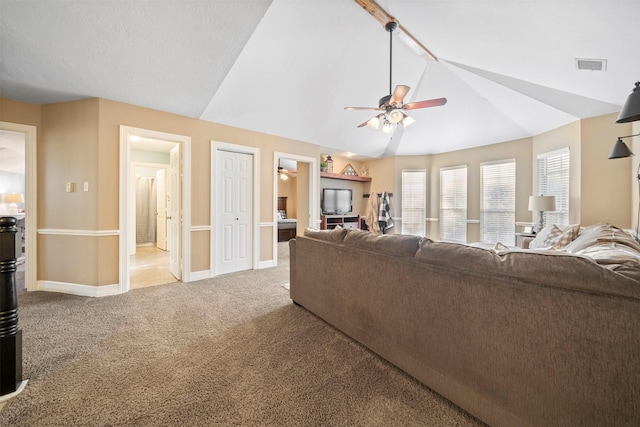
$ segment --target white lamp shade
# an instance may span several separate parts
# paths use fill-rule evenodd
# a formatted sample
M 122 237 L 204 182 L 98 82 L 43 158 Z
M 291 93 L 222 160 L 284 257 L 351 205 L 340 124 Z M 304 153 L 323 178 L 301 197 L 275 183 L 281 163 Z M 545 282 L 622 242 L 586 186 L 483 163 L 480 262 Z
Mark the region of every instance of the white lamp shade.
M 4 203 L 24 203 L 24 198 L 23 194 L 15 193 L 7 193 L 9 194 L 4 194 L 3 199 Z
M 555 211 L 556 208 L 555 203 L 555 196 L 545 196 L 542 195 L 538 196 L 530 196 L 529 201 L 528 210 L 531 211 L 545 212 L 550 211 Z

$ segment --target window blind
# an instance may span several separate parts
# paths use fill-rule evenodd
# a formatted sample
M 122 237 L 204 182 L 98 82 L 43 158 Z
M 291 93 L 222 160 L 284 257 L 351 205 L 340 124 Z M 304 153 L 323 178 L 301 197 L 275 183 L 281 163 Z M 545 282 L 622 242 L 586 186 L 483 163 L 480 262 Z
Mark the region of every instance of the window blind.
M 402 170 L 402 234 L 409 234 L 422 236 L 426 235 L 425 225 L 426 217 L 426 170 Z
M 545 224 L 569 225 L 569 199 L 570 157 L 569 148 L 562 149 L 540 154 L 537 159 L 538 181 L 538 185 L 539 193 L 543 195 L 551 195 L 555 196 L 556 210 L 552 212 L 544 212 L 544 218 Z
M 445 241 L 466 242 L 467 200 L 467 165 L 440 169 L 440 228 L 441 240 Z
M 515 199 L 516 177 L 516 164 L 514 158 L 504 161 L 481 163 L 481 211 L 480 215 L 481 231 L 481 242 L 494 244 L 498 242 L 508 245 L 515 245 Z

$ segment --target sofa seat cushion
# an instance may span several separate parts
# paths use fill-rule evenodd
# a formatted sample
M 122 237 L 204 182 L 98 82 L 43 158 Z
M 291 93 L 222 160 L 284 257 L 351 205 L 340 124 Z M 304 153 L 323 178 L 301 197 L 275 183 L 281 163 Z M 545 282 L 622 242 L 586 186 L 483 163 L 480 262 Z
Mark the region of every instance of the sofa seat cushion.
M 640 283 L 632 277 L 604 268 L 591 259 L 583 256 L 574 255 L 559 251 L 546 250 L 526 251 L 522 250 L 498 252 L 457 243 L 435 242 L 423 238 L 415 257 L 419 261 L 435 264 L 458 270 L 470 270 L 477 274 L 506 276 L 537 284 L 602 294 L 609 294 L 640 299 Z
M 383 252 L 389 254 L 399 256 L 405 256 L 413 258 L 419 247 L 421 237 L 412 235 L 390 234 L 379 234 L 361 230 L 349 230 L 344 239 L 345 246 L 351 246 L 367 250 Z

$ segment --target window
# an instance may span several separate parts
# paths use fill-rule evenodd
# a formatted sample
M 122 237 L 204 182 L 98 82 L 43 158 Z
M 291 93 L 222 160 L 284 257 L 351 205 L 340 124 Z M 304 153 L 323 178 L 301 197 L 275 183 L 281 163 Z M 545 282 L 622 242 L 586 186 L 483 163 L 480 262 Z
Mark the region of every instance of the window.
M 569 177 L 570 155 L 568 147 L 562 149 L 538 155 L 537 161 L 538 183 L 538 192 L 542 195 L 551 195 L 555 196 L 556 211 L 544 213 L 544 218 L 545 224 L 569 225 Z
M 466 242 L 467 200 L 467 165 L 448 168 L 444 168 L 440 170 L 440 228 L 441 240 L 459 242 Z
M 410 234 L 414 235 L 425 236 L 426 232 L 425 228 L 426 214 L 426 170 L 402 170 L 402 234 Z
M 493 243 L 500 242 L 507 245 L 515 245 L 515 186 L 516 164 L 514 159 L 485 163 L 481 163 L 481 214 L 480 218 L 481 228 L 481 241 L 485 243 Z

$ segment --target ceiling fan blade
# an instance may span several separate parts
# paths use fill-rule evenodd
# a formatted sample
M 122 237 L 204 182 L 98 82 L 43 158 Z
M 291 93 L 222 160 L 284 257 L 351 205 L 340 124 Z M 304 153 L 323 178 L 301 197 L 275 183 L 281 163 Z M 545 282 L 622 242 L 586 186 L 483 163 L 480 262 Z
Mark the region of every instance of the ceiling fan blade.
M 367 121 L 366 121 L 363 123 L 357 126 L 359 128 L 361 128 L 367 125 L 369 121 L 368 119 Z
M 435 99 L 427 100 L 414 102 L 406 104 L 401 109 L 407 110 L 411 110 L 430 107 L 441 106 L 447 103 L 447 98 L 437 98 Z
M 390 103 L 393 104 L 397 105 L 401 104 L 404 98 L 410 89 L 410 87 L 405 85 L 397 85 L 394 90 L 394 91 L 390 100 Z
M 343 109 L 348 110 L 375 110 L 377 111 L 382 109 L 378 107 L 346 107 Z

